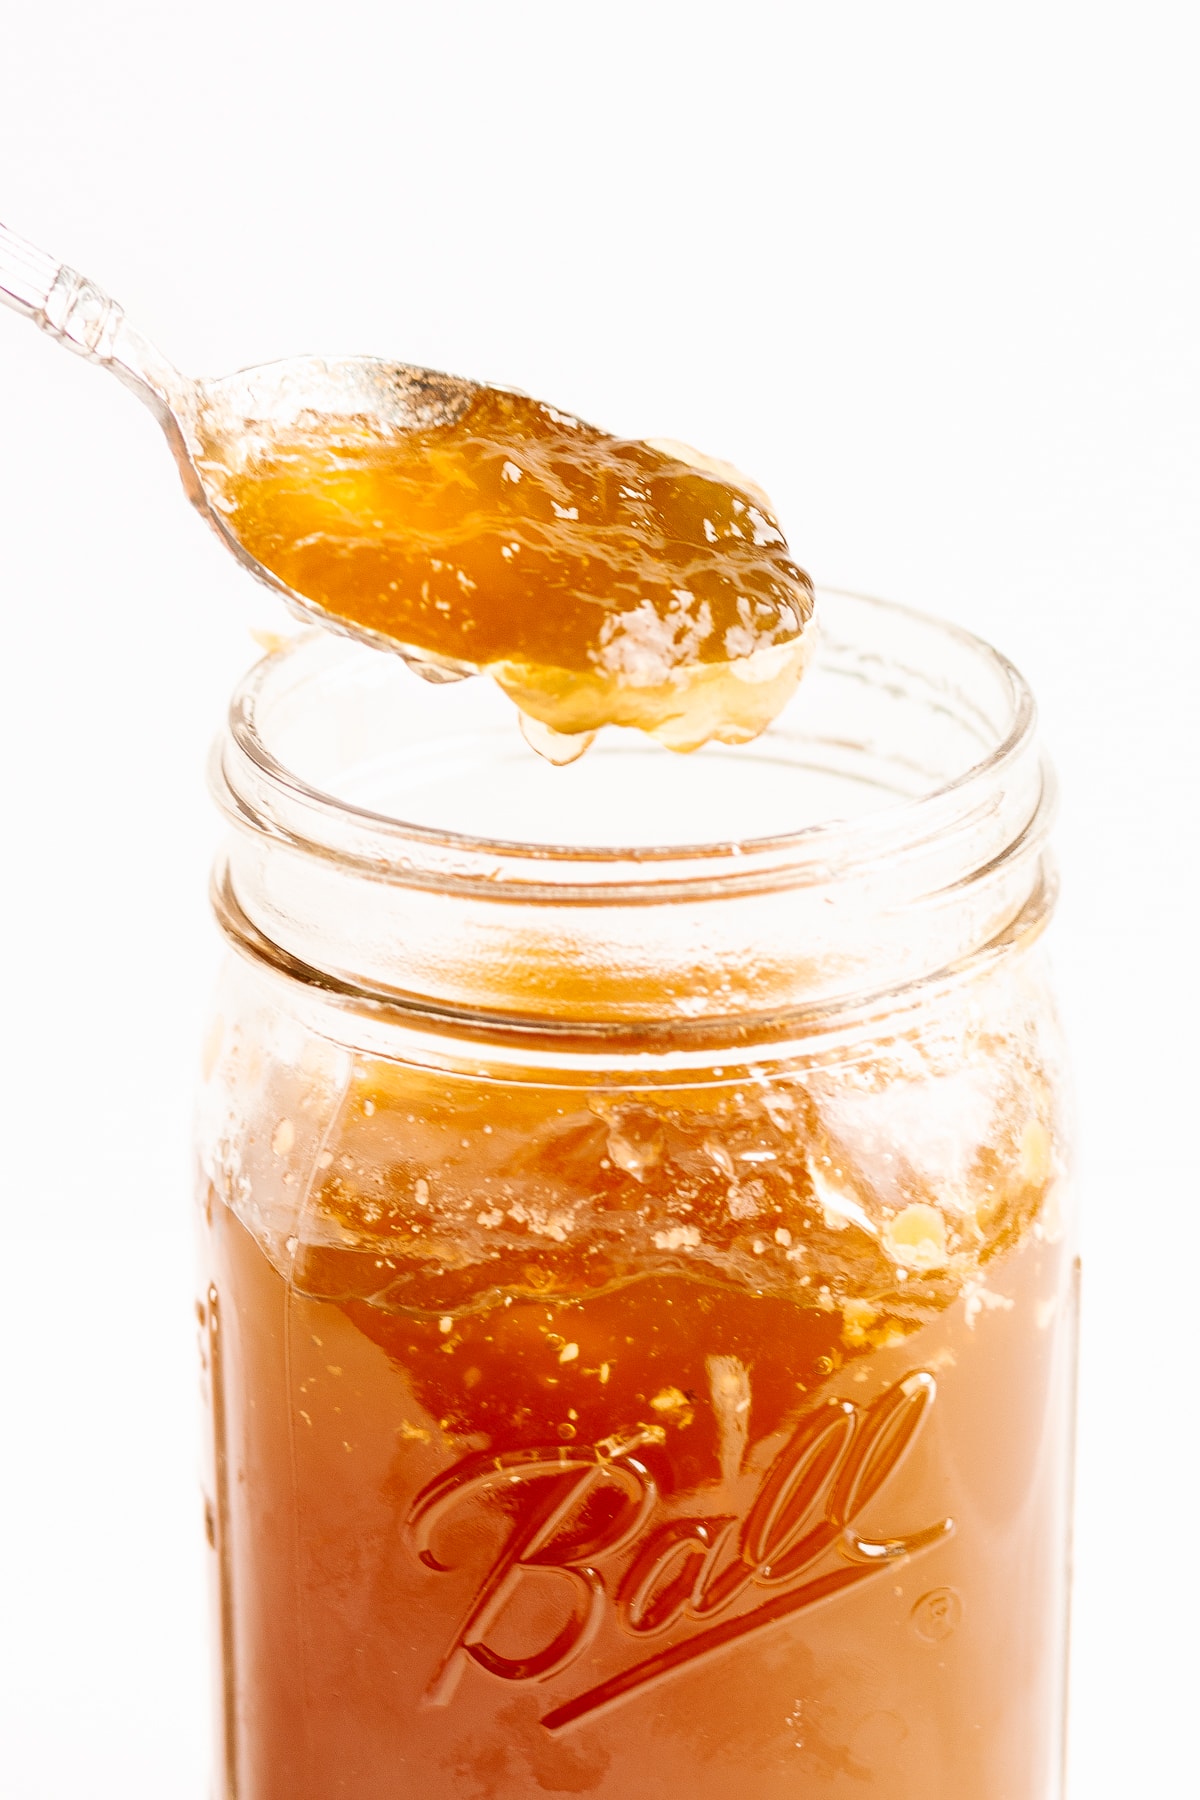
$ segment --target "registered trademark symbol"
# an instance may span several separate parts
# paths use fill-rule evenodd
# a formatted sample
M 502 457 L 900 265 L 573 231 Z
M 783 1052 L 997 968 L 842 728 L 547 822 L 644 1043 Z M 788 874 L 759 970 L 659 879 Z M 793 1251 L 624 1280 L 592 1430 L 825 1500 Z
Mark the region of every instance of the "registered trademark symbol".
M 911 1613 L 912 1623 L 918 1635 L 928 1642 L 939 1642 L 949 1637 L 960 1624 L 963 1614 L 963 1603 L 957 1591 L 951 1587 L 941 1587 L 929 1591 L 914 1603 Z

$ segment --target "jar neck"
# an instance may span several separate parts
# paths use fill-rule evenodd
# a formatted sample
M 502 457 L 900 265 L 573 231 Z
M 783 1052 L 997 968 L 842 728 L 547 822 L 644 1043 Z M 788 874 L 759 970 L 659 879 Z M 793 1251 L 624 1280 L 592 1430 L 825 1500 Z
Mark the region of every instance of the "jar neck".
M 679 758 L 621 732 L 589 753 L 586 785 L 568 771 L 526 767 L 507 704 L 481 680 L 423 693 L 394 659 L 315 635 L 262 662 L 239 691 L 213 761 L 213 789 L 233 826 L 214 888 L 222 924 L 243 949 L 306 983 L 465 1029 L 591 1035 L 749 1036 L 875 1004 L 1004 954 L 1041 928 L 1053 898 L 1046 845 L 1054 784 L 1035 742 L 1033 705 L 1017 671 L 977 639 L 901 608 L 829 594 L 816 666 L 779 722 L 755 744 Z M 604 843 L 606 806 L 642 823 L 648 841 L 614 848 Z M 691 839 L 692 819 L 712 823 L 708 841 Z M 482 816 L 495 823 L 492 836 L 471 828 Z

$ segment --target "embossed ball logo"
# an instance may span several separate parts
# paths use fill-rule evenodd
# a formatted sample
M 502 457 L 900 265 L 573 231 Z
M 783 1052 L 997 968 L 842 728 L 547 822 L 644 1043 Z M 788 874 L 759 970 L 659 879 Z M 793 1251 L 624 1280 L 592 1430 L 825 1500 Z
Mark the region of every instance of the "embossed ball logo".
M 607 1615 L 622 1626 L 620 1649 L 670 1635 L 672 1642 L 623 1666 L 542 1716 L 546 1729 L 559 1732 L 777 1622 L 865 1581 L 948 1537 L 955 1527 L 948 1517 L 899 1536 L 863 1536 L 856 1522 L 884 1490 L 919 1433 L 937 1392 L 933 1375 L 918 1370 L 863 1407 L 837 1399 L 805 1415 L 766 1471 L 745 1513 L 664 1516 L 657 1481 L 641 1455 L 650 1434 L 592 1447 L 556 1446 L 468 1456 L 427 1485 L 414 1500 L 405 1526 L 409 1541 L 426 1569 L 447 1574 L 458 1566 L 442 1542 L 472 1542 L 471 1523 L 502 1500 L 509 1526 L 427 1688 L 426 1703 L 445 1706 L 472 1664 L 507 1683 L 540 1683 L 564 1672 L 595 1642 Z M 518 1604 L 523 1584 L 549 1577 L 563 1589 L 562 1620 L 549 1638 L 513 1656 L 494 1647 L 506 1614 Z

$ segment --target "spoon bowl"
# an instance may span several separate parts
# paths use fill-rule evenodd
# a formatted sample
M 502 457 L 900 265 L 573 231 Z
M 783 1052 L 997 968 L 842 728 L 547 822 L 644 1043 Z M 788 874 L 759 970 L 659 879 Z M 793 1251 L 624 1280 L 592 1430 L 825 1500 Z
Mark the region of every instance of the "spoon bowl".
M 368 357 L 329 359 L 308 356 L 284 359 L 188 384 L 183 418 L 177 417 L 173 446 L 189 496 L 243 567 L 282 596 L 296 615 L 403 657 L 416 672 L 431 681 L 453 680 L 475 672 L 470 666 L 430 661 L 417 650 L 331 613 L 287 585 L 251 553 L 228 525 L 219 488 L 206 473 L 206 457 L 219 445 L 225 466 L 232 468 L 278 439 L 313 426 L 360 425 L 377 439 L 454 424 L 481 391 L 479 383 L 415 366 Z
M 217 379 L 188 379 L 128 323 L 122 308 L 92 282 L 0 228 L 0 296 L 69 348 L 111 370 L 150 406 L 167 436 L 189 498 L 237 561 L 302 619 L 400 656 L 424 679 L 444 683 L 486 670 L 517 706 L 527 743 L 549 761 L 573 762 L 606 724 L 643 729 L 677 752 L 756 737 L 788 700 L 812 653 L 813 584 L 793 560 L 768 498 L 731 466 L 672 441 L 619 441 L 527 397 L 428 369 L 366 357 L 303 357 L 260 365 Z M 415 502 L 410 544 L 398 547 L 373 484 L 372 460 L 433 496 L 423 537 Z M 469 478 L 429 439 L 469 414 Z M 533 446 L 530 473 L 508 458 L 515 418 Z M 478 505 L 471 543 L 460 544 L 463 491 Z M 323 492 L 309 462 L 316 443 L 327 486 Z

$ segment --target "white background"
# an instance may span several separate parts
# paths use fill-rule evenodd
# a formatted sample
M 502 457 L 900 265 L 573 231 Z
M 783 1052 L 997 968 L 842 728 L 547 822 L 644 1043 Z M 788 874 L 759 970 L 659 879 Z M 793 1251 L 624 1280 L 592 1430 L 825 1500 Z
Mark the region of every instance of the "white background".
M 1073 1742 L 1073 1800 L 1182 1792 L 1194 1773 L 1196 1401 L 1196 689 L 1200 387 L 1195 58 L 1184 5 L 728 4 L 416 4 L 11 0 L 0 16 L 0 218 L 101 281 L 186 369 L 216 372 L 289 352 L 364 350 L 507 381 L 623 430 L 691 439 L 753 471 L 777 499 L 796 552 L 817 577 L 939 610 L 997 640 L 1031 677 L 1061 774 L 1064 893 L 1054 944 L 1078 1074 L 1087 1255 Z M 205 754 L 234 678 L 255 654 L 249 626 L 285 623 L 189 512 L 156 428 L 125 392 L 4 313 L 0 320 L 0 582 L 3 588 L 4 1081 L 0 1455 L 0 1792 L 13 1800 L 197 1800 L 206 1782 L 205 1655 L 188 1235 L 190 1086 L 216 943 L 204 896 L 217 827 L 202 786 Z

